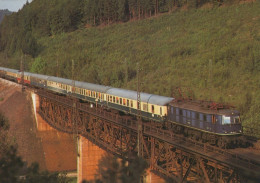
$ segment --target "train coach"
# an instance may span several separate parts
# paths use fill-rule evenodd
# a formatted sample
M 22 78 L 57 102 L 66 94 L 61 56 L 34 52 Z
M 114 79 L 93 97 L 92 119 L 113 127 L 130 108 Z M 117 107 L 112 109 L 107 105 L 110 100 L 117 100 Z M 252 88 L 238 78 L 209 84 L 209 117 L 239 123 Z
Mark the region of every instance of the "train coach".
M 84 101 L 91 102 L 89 103 L 105 106 L 108 108 L 115 109 L 122 112 L 134 115 L 137 115 L 139 108 L 141 112 L 141 116 L 145 119 L 161 122 L 165 121 L 167 117 L 167 104 L 173 100 L 173 98 L 140 92 L 140 97 L 141 101 L 138 105 L 137 98 L 137 92 L 129 90 L 109 87 L 109 86 L 100 85 L 84 82 L 61 78 L 52 76 L 48 76 L 34 73 L 24 72 L 24 83 L 37 87 L 46 89 L 67 95 L 72 95 Z M 0 67 L 0 72 L 4 78 L 18 82 L 22 81 L 21 80 L 21 73 L 17 70 Z

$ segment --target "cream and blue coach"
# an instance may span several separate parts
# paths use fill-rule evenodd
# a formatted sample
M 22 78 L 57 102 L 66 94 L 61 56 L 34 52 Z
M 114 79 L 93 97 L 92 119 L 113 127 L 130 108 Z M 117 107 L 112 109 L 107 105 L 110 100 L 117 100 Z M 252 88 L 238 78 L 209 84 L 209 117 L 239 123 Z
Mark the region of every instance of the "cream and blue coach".
M 166 119 L 167 113 L 167 104 L 171 102 L 174 98 L 156 95 L 145 93 L 140 93 L 140 105 L 138 105 L 137 98 L 137 92 L 135 91 L 128 90 L 116 88 L 111 88 L 107 90 L 106 94 L 106 98 L 107 106 L 111 108 L 117 109 L 121 111 L 123 111 L 127 113 L 136 115 L 138 114 L 139 106 L 140 108 L 142 118 L 146 118 L 158 121 L 163 121 Z

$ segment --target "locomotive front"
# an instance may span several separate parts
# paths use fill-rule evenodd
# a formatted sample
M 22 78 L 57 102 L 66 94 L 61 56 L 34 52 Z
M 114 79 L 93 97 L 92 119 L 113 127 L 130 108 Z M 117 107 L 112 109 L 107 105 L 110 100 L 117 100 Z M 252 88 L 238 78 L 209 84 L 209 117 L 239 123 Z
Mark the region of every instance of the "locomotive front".
M 218 124 L 218 128 L 217 132 L 221 134 L 229 134 L 231 135 L 236 134 L 241 134 L 242 132 L 242 127 L 240 117 L 240 113 L 238 111 L 234 110 L 220 110 L 219 113 L 221 114 L 220 118 L 220 122 Z

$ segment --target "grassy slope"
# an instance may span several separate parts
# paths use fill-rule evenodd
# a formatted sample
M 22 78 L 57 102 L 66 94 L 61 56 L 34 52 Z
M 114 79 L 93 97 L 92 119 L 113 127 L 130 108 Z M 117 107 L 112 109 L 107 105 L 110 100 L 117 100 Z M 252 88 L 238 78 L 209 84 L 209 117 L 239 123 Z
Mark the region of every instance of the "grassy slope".
M 76 78 L 80 80 L 136 90 L 135 70 L 137 61 L 141 64 L 142 72 L 143 91 L 163 95 L 170 96 L 173 88 L 178 86 L 191 88 L 197 99 L 210 99 L 235 105 L 242 111 L 245 123 L 260 124 L 260 15 L 260 3 L 257 2 L 214 9 L 202 9 L 176 12 L 149 19 L 121 24 L 117 24 L 106 27 L 91 28 L 80 30 L 67 34 L 63 34 L 52 37 L 41 38 L 39 42 L 42 46 L 42 51 L 36 60 L 29 63 L 31 71 L 54 75 L 58 73 L 63 77 L 71 78 L 71 60 L 75 60 Z M 125 71 L 128 67 L 128 81 L 125 82 Z M 57 62 L 60 68 L 57 70 Z

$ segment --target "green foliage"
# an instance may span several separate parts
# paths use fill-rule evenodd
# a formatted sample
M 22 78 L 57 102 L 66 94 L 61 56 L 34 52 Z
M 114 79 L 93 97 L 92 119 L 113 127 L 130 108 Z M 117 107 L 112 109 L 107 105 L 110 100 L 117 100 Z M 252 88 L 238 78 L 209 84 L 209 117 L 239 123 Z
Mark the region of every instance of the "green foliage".
M 66 174 L 60 174 L 56 172 L 52 173 L 46 172 L 48 171 L 40 172 L 39 171 L 39 166 L 37 163 L 33 163 L 27 170 L 27 173 L 24 179 L 25 180 L 21 180 L 21 183 L 56 183 L 69 183 L 70 181 L 70 179 L 66 178 Z
M 0 130 L 4 130 L 5 131 L 9 129 L 10 125 L 7 118 L 1 113 L 0 114 Z
M 106 183 L 113 183 L 117 182 L 130 183 L 138 183 L 142 175 L 143 177 L 145 173 L 145 172 L 148 167 L 148 166 L 147 162 L 143 159 L 136 156 L 132 157 L 130 161 L 126 161 L 125 159 L 120 160 L 114 156 L 110 155 L 106 155 L 100 160 L 99 165 L 99 175 L 102 177 L 98 179 L 97 178 L 95 182 Z
M 34 73 L 44 73 L 46 69 L 47 65 L 46 61 L 41 58 L 42 57 L 37 57 L 33 63 L 32 64 L 30 71 Z
M 19 169 L 20 171 L 23 166 L 23 163 L 21 159 L 21 157 L 17 156 L 17 151 L 16 147 L 12 146 L 8 147 L 5 150 L 1 149 L 0 156 L 0 166 L 1 164 L 0 171 L 0 182 L 3 183 L 14 183 L 19 182 L 18 178 L 19 174 Z

